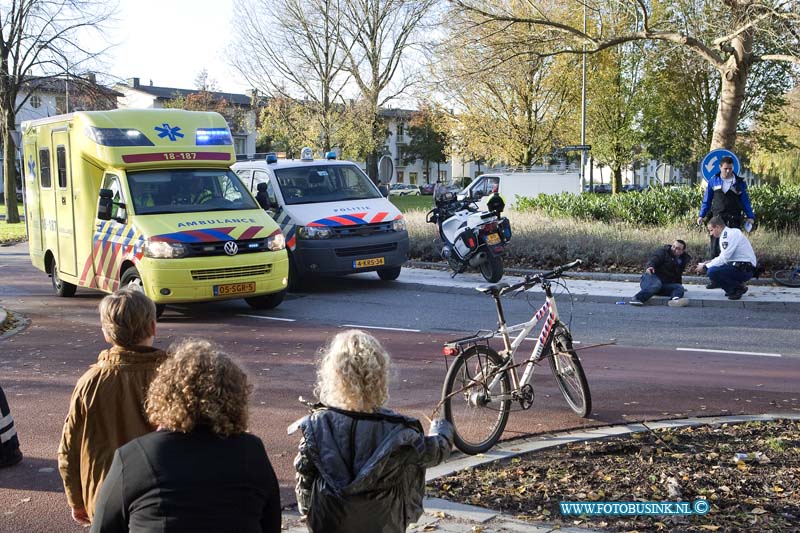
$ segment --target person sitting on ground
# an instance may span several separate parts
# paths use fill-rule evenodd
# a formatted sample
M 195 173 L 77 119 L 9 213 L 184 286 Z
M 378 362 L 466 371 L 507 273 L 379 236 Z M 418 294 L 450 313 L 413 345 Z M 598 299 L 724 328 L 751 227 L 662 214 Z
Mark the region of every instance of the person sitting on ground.
M 0 468 L 13 466 L 21 462 L 23 458 L 21 451 L 16 429 L 7 400 L 2 388 L 0 386 Z
M 165 352 L 153 347 L 156 330 L 156 309 L 154 303 L 140 290 L 126 288 L 104 297 L 99 306 L 101 325 L 104 338 L 113 346 L 99 354 L 97 362 L 90 367 L 78 381 L 73 392 L 58 451 L 58 464 L 73 519 L 80 524 L 87 525 L 93 518 L 97 493 L 111 465 L 115 449 L 129 441 L 153 430 L 144 414 L 144 401 L 147 390 L 157 368 L 168 357 Z
M 720 253 L 717 257 L 709 261 L 698 263 L 697 272 L 707 271 L 708 278 L 719 287 L 723 289 L 728 299 L 733 300 L 738 300 L 749 290 L 745 284 L 753 277 L 757 266 L 757 260 L 752 246 L 743 232 L 739 229 L 727 227 L 723 216 L 715 216 L 706 224 L 710 236 L 719 239 Z
M 246 432 L 248 421 L 248 398 L 252 389 L 244 372 L 215 345 L 205 340 L 189 339 L 170 349 L 170 358 L 160 367 L 147 395 L 146 410 L 150 423 L 158 427 L 156 431 L 133 440 L 116 451 L 111 468 L 97 499 L 97 512 L 91 531 L 107 533 L 126 532 L 204 531 L 277 532 L 281 531 L 281 508 L 278 482 L 261 439 Z
M 409 523 L 417 520 L 422 512 L 426 467 L 433 466 L 449 457 L 453 440 L 453 427 L 441 418 L 431 423 L 430 436 L 426 437 L 418 420 L 398 414 L 383 407 L 388 398 L 389 354 L 373 336 L 358 330 L 348 330 L 335 335 L 323 352 L 318 368 L 316 393 L 321 402 L 299 425 L 303 433 L 295 463 L 297 481 L 296 492 L 300 512 L 307 517 L 308 531 L 331 533 L 364 531 L 405 532 Z
M 684 297 L 685 290 L 682 284 L 682 274 L 687 265 L 691 261 L 691 257 L 686 251 L 686 242 L 677 238 L 671 245 L 664 245 L 656 250 L 647 262 L 645 271 L 640 280 L 640 290 L 629 303 L 635 306 L 641 306 L 655 295 L 663 295 L 671 297 L 667 304 L 673 307 L 682 307 L 688 305 L 688 299 Z

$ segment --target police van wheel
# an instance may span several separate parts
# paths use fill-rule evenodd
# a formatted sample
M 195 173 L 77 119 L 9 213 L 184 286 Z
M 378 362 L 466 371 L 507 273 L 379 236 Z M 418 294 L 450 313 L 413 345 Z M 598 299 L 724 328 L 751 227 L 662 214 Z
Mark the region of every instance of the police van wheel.
M 399 276 L 401 272 L 401 267 L 390 268 L 382 269 L 378 270 L 377 273 L 380 279 L 384 281 L 391 281 L 396 280 Z
M 253 309 L 272 309 L 278 306 L 284 299 L 286 292 L 285 290 L 279 292 L 267 295 L 245 298 L 245 300 Z
M 135 267 L 129 267 L 123 274 L 120 284 L 120 288 L 130 288 L 138 290 L 144 293 L 144 289 L 142 279 L 138 271 Z M 164 304 L 156 304 L 156 318 L 160 318 L 164 312 L 166 305 Z
M 54 290 L 59 297 L 72 297 L 76 291 L 77 286 L 60 279 L 58 275 L 58 266 L 55 260 L 52 262 L 51 279 Z

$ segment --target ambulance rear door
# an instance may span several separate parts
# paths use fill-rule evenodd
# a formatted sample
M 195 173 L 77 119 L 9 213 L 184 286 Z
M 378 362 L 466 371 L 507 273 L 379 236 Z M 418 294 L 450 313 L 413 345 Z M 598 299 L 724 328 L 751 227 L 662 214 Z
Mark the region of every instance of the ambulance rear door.
M 51 145 L 54 149 L 53 155 L 56 173 L 55 188 L 55 211 L 57 231 L 58 255 L 57 264 L 59 272 L 77 277 L 75 226 L 73 203 L 73 188 L 70 155 L 70 142 L 68 130 L 57 130 L 52 132 L 52 141 Z

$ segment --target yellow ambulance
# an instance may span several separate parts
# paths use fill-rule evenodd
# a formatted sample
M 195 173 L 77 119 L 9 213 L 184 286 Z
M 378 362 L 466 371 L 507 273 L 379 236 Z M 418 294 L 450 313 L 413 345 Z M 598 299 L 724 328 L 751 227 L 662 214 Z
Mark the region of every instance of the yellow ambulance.
M 264 212 L 230 167 L 235 160 L 231 134 L 223 117 L 216 113 L 158 109 L 82 112 L 23 122 L 22 133 L 30 255 L 33 265 L 50 275 L 58 296 L 72 296 L 78 286 L 111 292 L 123 286 L 138 286 L 155 301 L 160 315 L 166 304 L 244 298 L 253 308 L 272 308 L 280 304 L 286 291 L 288 262 L 285 239 L 276 223 Z

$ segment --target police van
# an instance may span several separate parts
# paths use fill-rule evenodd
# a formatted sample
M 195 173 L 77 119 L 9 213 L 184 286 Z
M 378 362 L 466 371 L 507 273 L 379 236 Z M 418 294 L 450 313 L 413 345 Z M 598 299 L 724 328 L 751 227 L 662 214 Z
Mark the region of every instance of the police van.
M 326 159 L 314 159 L 311 148 L 303 148 L 300 160 L 278 160 L 275 154 L 268 154 L 264 160 L 237 162 L 232 168 L 251 191 L 262 197 L 262 205 L 281 227 L 286 239 L 290 263 L 289 283 L 292 289 L 301 288 L 303 278 L 316 275 L 343 275 L 361 272 L 376 271 L 381 280 L 395 280 L 400 274 L 402 265 L 408 258 L 409 241 L 405 221 L 399 210 L 381 194 L 378 188 L 355 163 L 336 159 L 331 152 Z
M 229 167 L 235 160 L 231 134 L 223 117 L 216 113 L 158 109 L 82 112 L 22 122 L 24 167 L 30 255 L 33 265 L 50 275 L 57 295 L 71 297 L 79 286 L 109 292 L 123 286 L 139 286 L 157 305 L 159 315 L 167 304 L 243 298 L 254 308 L 273 308 L 282 302 L 288 282 L 288 261 L 284 237 L 276 223 L 268 217 Z

